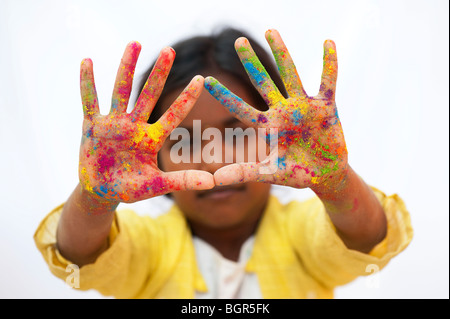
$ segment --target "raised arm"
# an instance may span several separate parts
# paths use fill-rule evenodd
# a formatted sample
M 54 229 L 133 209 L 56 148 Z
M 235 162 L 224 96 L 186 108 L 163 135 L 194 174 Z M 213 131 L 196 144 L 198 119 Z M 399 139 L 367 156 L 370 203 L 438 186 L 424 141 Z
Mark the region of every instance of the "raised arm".
M 92 60 L 88 59 L 83 60 L 81 65 L 80 86 L 84 115 L 82 139 L 79 158 L 79 176 L 80 182 L 64 206 L 57 232 L 57 245 L 60 252 L 64 257 L 81 266 L 93 262 L 109 246 L 107 241 L 116 208 L 120 202 L 130 203 L 179 190 L 212 188 L 214 184 L 213 176 L 207 172 L 191 170 L 165 173 L 157 168 L 157 154 L 164 141 L 185 117 L 199 96 L 203 87 L 204 79 L 200 76 L 195 77 L 160 119 L 155 124 L 148 124 L 147 120 L 161 93 L 175 57 L 174 49 L 168 47 L 163 49 L 143 89 L 133 110 L 127 114 L 127 107 L 130 95 L 135 67 L 141 48 L 139 43 L 131 42 L 126 48 L 118 70 L 113 93 L 111 111 L 106 115 L 100 115 L 94 80 Z
M 368 252 L 386 235 L 386 219 L 383 209 L 372 191 L 348 164 L 348 156 L 343 132 L 338 115 L 335 99 L 337 72 L 337 59 L 335 43 L 330 40 L 324 41 L 324 60 L 322 78 L 319 93 L 315 96 L 308 96 L 303 87 L 298 73 L 290 55 L 277 30 L 268 30 L 265 36 L 272 50 L 281 76 L 289 96 L 284 98 L 258 59 L 246 38 L 239 38 L 235 45 L 237 53 L 253 84 L 269 106 L 269 110 L 264 112 L 255 109 L 246 103 L 213 78 L 206 78 L 205 85 L 211 94 L 215 97 L 236 117 L 249 126 L 256 128 L 275 128 L 279 131 L 276 152 L 271 152 L 270 161 L 231 164 L 216 171 L 214 175 L 216 182 L 224 185 L 250 181 L 258 181 L 298 188 L 311 188 L 321 199 L 339 235 L 348 248 Z M 271 169 L 266 166 L 275 163 L 275 169 Z

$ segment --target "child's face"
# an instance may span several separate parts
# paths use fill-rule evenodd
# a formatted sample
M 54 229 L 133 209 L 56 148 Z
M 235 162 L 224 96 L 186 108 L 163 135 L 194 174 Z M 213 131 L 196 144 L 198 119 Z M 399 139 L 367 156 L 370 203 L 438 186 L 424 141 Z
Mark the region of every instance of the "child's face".
M 270 190 L 270 184 L 250 182 L 224 187 L 216 187 L 211 190 L 203 191 L 181 191 L 172 193 L 173 198 L 188 219 L 194 230 L 199 227 L 215 230 L 254 226 L 258 220 L 263 210 L 268 198 Z M 195 120 L 200 120 L 202 133 L 208 127 L 219 129 L 223 137 L 225 136 L 225 128 L 239 128 L 246 129 L 245 125 L 236 119 L 214 98 L 204 89 L 194 107 L 179 126 L 189 130 L 191 138 Z M 218 163 L 206 163 L 202 155 L 200 163 L 189 162 L 176 164 L 171 160 L 170 151 L 172 146 L 180 140 L 171 141 L 169 137 L 165 142 L 159 153 L 161 162 L 159 166 L 164 171 L 173 171 L 194 169 L 207 171 L 213 174 L 218 169 L 230 163 L 225 163 L 224 154 L 231 147 L 223 141 L 219 141 L 222 152 L 222 160 Z M 251 105 L 256 105 L 256 103 L 245 87 L 232 76 L 224 74 L 212 74 L 233 92 Z M 176 98 L 179 92 L 173 92 L 166 97 L 167 103 L 172 103 Z M 213 140 L 217 142 L 215 138 L 208 141 L 202 141 L 202 148 Z M 245 149 L 249 146 L 245 143 Z

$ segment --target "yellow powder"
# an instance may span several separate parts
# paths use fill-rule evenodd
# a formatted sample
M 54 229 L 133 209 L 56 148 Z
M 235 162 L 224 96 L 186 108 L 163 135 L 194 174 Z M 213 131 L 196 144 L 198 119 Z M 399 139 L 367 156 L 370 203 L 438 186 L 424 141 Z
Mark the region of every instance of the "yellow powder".
M 275 91 L 270 91 L 267 96 L 271 103 L 272 104 L 277 104 L 283 101 L 282 96 L 283 95 L 279 94 Z
M 131 165 L 128 163 L 124 163 L 124 165 L 123 165 L 125 170 L 131 170 Z
M 141 125 L 137 124 L 137 128 L 138 128 L 136 133 L 134 137 L 133 136 L 133 141 L 137 144 L 141 142 L 144 137 L 146 132 L 142 129 Z
M 91 184 L 90 186 L 89 175 L 88 177 L 87 171 L 85 167 L 84 166 L 81 170 L 81 173 L 85 181 L 85 187 L 87 191 L 92 193 L 93 191 Z
M 143 127 L 141 125 L 137 124 L 137 131 L 134 137 L 133 136 L 133 141 L 137 144 L 141 142 L 145 136 L 147 136 L 152 139 L 156 143 L 160 141 L 161 138 L 164 134 L 164 130 L 162 126 L 159 122 L 157 122 L 149 126 Z
M 157 122 L 153 124 L 148 128 L 148 133 L 151 139 L 156 142 L 159 142 L 161 137 L 164 135 L 164 130 L 162 126 L 159 122 Z

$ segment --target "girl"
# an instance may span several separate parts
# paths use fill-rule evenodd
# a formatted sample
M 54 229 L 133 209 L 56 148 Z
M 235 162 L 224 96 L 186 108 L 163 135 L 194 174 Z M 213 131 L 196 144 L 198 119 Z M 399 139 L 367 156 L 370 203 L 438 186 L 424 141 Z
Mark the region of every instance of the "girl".
M 401 199 L 396 195 L 388 196 L 366 184 L 350 167 L 344 138 L 335 103 L 337 60 L 335 44 L 330 40 L 324 42 L 324 65 L 319 95 L 312 97 L 306 93 L 287 49 L 276 29 L 267 31 L 266 38 L 276 60 L 278 72 L 262 47 L 242 31 L 228 29 L 209 37 L 194 37 L 162 50 L 131 112 L 126 112 L 136 63 L 141 47 L 134 41 L 127 46 L 120 65 L 114 88 L 111 110 L 108 115 L 100 115 L 94 83 L 92 61 L 84 59 L 81 66 L 81 91 L 84 113 L 79 172 L 80 182 L 65 204 L 58 207 L 44 219 L 35 234 L 36 243 L 53 273 L 61 279 L 67 279 L 66 267 L 75 263 L 80 269 L 79 278 L 80 290 L 96 289 L 105 295 L 128 298 L 331 298 L 335 287 L 384 267 L 391 258 L 406 248 L 412 237 L 409 215 Z M 184 141 L 170 135 L 176 128 L 192 136 L 200 124 L 203 133 L 220 132 L 209 136 L 226 136 L 230 129 L 263 129 L 270 148 L 265 161 L 237 161 L 238 142 L 217 138 L 180 145 L 189 150 L 188 161 L 174 161 L 174 148 Z M 120 202 L 134 202 L 165 194 L 173 198 L 174 204 L 170 211 L 159 217 L 140 216 L 129 210 L 116 210 Z M 270 192 L 271 184 L 312 189 L 317 196 L 306 202 L 293 201 L 283 206 Z M 244 139 L 243 151 L 257 152 L 261 146 Z M 231 150 L 234 163 L 228 163 L 223 157 Z

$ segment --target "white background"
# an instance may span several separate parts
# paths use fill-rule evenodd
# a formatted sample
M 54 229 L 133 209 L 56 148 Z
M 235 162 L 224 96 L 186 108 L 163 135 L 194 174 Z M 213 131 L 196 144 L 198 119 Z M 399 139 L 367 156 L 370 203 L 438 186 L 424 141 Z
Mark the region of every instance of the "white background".
M 337 91 L 337 103 L 353 168 L 369 183 L 389 194 L 397 193 L 403 198 L 411 214 L 415 235 L 411 245 L 373 279 L 362 278 L 336 290 L 336 298 L 449 298 L 449 154 L 448 150 L 449 82 L 449 3 L 445 0 L 402 1 L 398 0 L 316 1 L 194 1 L 48 1 L 0 0 L 0 135 L 1 201 L 3 208 L 0 214 L 0 298 L 102 298 L 98 293 L 74 291 L 51 275 L 34 245 L 32 237 L 39 222 L 50 210 L 67 199 L 77 182 L 78 147 L 81 135 L 82 111 L 79 94 L 79 66 L 82 58 L 92 57 L 102 114 L 108 111 L 116 72 L 125 46 L 130 40 L 137 40 L 143 45 L 135 79 L 140 79 L 161 48 L 187 36 L 209 33 L 215 26 L 228 25 L 245 29 L 266 47 L 264 32 L 271 27 L 279 30 L 295 61 L 307 92 L 311 95 L 318 93 L 322 64 L 322 45 L 325 38 L 336 41 L 339 61 L 339 77 Z M 139 212 L 155 214 L 165 209 L 169 204 L 161 199 L 153 199 L 136 205 Z M 310 197 L 311 191 L 275 188 L 276 195 L 284 194 L 282 199 Z

